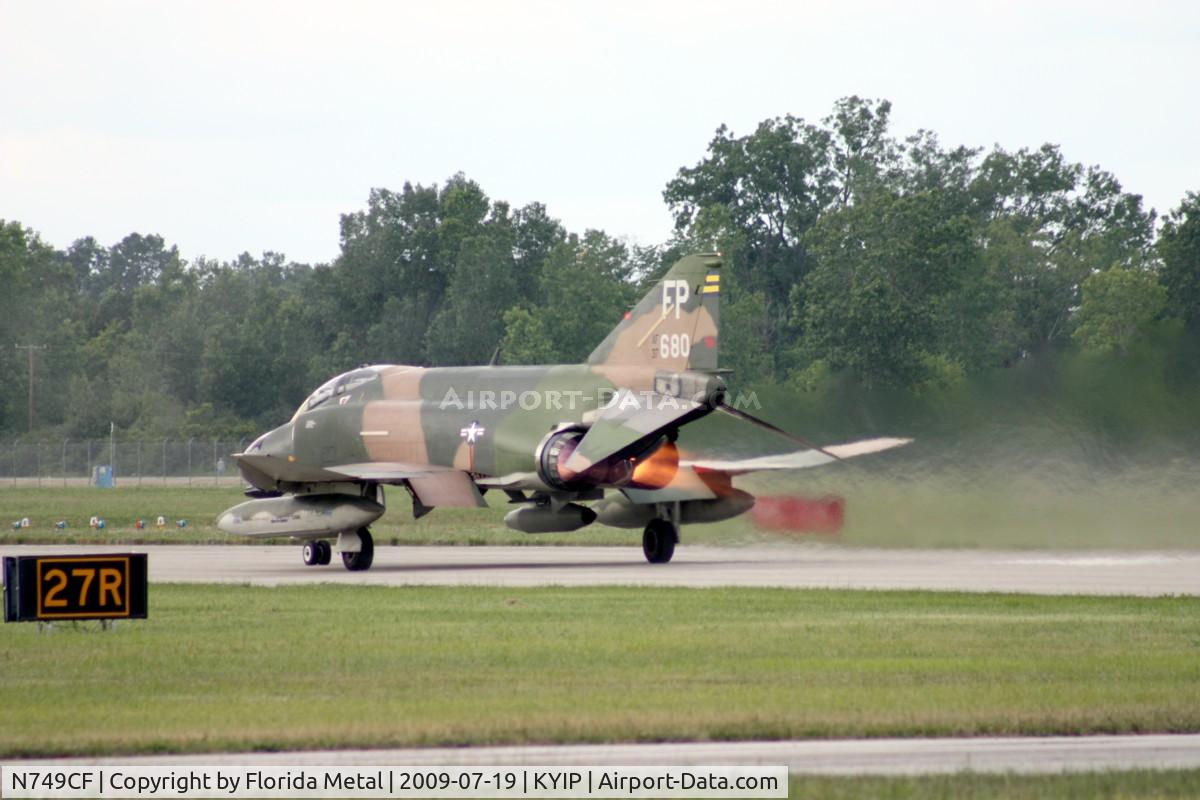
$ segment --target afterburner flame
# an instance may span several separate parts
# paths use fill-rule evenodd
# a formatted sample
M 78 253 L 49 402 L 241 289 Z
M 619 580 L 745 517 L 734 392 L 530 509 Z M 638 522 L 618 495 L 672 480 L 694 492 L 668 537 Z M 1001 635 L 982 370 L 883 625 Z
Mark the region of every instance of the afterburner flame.
M 648 455 L 634 461 L 634 466 L 631 483 L 643 488 L 657 489 L 669 485 L 677 473 L 679 464 L 679 455 L 677 447 L 673 442 L 667 441 Z

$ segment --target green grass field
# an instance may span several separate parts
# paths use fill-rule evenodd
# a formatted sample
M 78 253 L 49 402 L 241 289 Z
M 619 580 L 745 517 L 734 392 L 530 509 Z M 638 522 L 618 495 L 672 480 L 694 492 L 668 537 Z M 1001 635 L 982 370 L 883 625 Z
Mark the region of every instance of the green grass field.
M 1040 473 L 969 478 L 958 474 L 886 477 L 848 466 L 781 476 L 758 476 L 746 484 L 752 491 L 768 495 L 845 496 L 847 525 L 840 535 L 788 535 L 798 541 L 834 541 L 853 546 L 902 547 L 940 547 L 1174 549 L 1200 549 L 1200 493 L 1177 472 L 1148 472 L 1090 481 L 1066 475 L 1057 480 Z M 236 487 L 128 487 L 106 490 L 84 487 L 0 488 L 0 542 L 148 543 L 157 542 L 243 543 L 247 540 L 227 536 L 214 527 L 216 515 L 245 498 Z M 490 509 L 438 509 L 419 520 L 412 520 L 407 492 L 392 487 L 388 492 L 390 510 L 373 528 L 378 541 L 408 544 L 550 544 L 629 545 L 639 541 L 640 532 L 592 526 L 574 533 L 530 535 L 508 530 L 501 521 L 509 507 L 501 495 L 489 493 Z M 713 525 L 686 526 L 685 543 L 735 544 L 777 540 L 783 535 L 758 531 L 747 516 Z M 104 516 L 109 527 L 97 533 L 86 526 L 91 515 Z M 27 515 L 34 525 L 28 530 L 11 531 L 8 524 Z M 155 530 L 152 523 L 160 513 L 169 520 L 166 530 Z M 134 530 L 134 520 L 144 518 L 150 529 Z M 53 527 L 60 518 L 69 522 L 65 532 Z M 174 527 L 178 518 L 190 521 L 186 529 Z
M 894 592 L 609 588 L 586 589 L 429 587 L 299 586 L 279 588 L 153 585 L 150 618 L 101 633 L 95 625 L 59 625 L 47 636 L 31 625 L 8 625 L 0 633 L 1 756 L 306 748 L 816 737 L 977 735 L 1200 731 L 1200 600 L 1015 596 Z

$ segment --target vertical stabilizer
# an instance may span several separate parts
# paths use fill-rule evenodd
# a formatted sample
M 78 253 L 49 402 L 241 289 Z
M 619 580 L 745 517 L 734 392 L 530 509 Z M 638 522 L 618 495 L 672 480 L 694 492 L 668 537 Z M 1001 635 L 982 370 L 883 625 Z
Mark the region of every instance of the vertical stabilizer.
M 625 317 L 588 358 L 587 363 L 594 365 L 642 365 L 677 371 L 689 370 L 712 371 L 718 368 L 719 307 L 721 260 L 719 254 L 697 254 L 687 256 L 677 262 Z

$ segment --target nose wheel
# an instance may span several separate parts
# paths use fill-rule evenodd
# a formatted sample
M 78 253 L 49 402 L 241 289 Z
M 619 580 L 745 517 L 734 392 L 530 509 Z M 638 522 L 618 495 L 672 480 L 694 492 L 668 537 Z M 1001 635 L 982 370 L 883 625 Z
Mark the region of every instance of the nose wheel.
M 667 563 L 672 559 L 678 539 L 678 527 L 670 521 L 665 519 L 652 519 L 645 528 L 643 536 L 643 550 L 646 560 L 650 563 Z

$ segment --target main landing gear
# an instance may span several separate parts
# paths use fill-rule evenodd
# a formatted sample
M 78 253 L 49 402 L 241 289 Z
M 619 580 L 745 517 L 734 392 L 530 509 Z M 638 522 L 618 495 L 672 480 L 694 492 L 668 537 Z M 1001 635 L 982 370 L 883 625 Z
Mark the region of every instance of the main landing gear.
M 331 546 L 328 542 L 321 540 L 313 540 L 305 543 L 302 550 L 302 555 L 304 563 L 309 566 L 327 565 L 331 562 L 332 550 Z
M 672 559 L 678 539 L 678 527 L 671 520 L 657 518 L 650 521 L 645 528 L 643 536 L 643 550 L 646 560 L 651 563 L 667 563 Z
M 373 537 L 367 527 L 362 527 L 355 532 L 359 542 L 360 548 L 357 552 L 341 551 L 341 559 L 346 569 L 352 571 L 363 571 L 369 569 L 373 562 L 374 550 Z M 329 565 L 332 558 L 332 546 L 328 541 L 320 540 L 312 540 L 305 543 L 302 549 L 303 562 L 309 566 Z
M 342 551 L 341 556 L 345 568 L 350 571 L 365 571 L 372 566 L 374 551 L 373 539 L 367 527 L 357 529 L 357 535 L 360 541 L 361 549 L 357 552 Z

